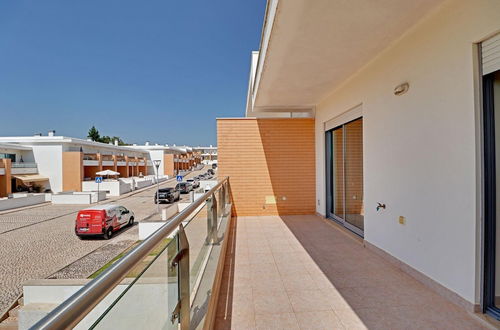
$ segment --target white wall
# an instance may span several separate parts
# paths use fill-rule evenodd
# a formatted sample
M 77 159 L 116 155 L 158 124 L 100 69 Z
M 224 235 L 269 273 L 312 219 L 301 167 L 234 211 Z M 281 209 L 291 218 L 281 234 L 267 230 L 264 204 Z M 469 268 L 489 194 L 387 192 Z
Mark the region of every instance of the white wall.
M 106 199 L 106 192 L 101 190 L 99 193 L 97 191 L 93 192 L 70 192 L 72 193 L 67 192 L 58 194 L 52 194 L 51 198 L 52 204 L 90 204 L 98 202 Z
M 13 194 L 13 198 L 4 198 L 0 199 L 0 211 L 17 208 L 34 205 L 44 203 L 46 202 L 46 194 Z
M 159 169 L 159 176 L 164 175 L 164 150 L 148 150 L 150 154 L 150 157 L 151 161 L 157 160 L 161 160 L 161 162 L 158 171 Z M 153 172 L 156 176 L 156 167 L 154 166 L 152 166 L 153 170 Z
M 476 292 L 476 207 L 476 161 L 474 67 L 474 43 L 480 41 L 500 29 L 500 0 L 457 1 L 449 1 L 428 16 L 402 38 L 326 98 L 316 109 L 317 197 L 320 201 L 316 211 L 325 215 L 324 123 L 359 104 L 363 104 L 364 130 L 364 165 L 365 239 L 450 289 L 469 301 L 477 303 Z M 411 84 L 408 93 L 397 97 L 393 93 L 394 87 L 406 81 Z M 381 212 L 375 211 L 377 201 L 386 203 L 387 209 Z M 397 220 L 400 215 L 405 216 L 408 222 L 401 226 Z
M 129 192 L 133 190 L 134 182 L 134 178 L 126 178 L 110 181 L 104 181 L 98 185 L 95 181 L 82 181 L 82 191 L 86 192 L 91 191 L 98 191 L 98 187 L 100 191 L 107 191 L 109 196 L 119 196 L 125 193 Z M 125 181 L 128 180 L 128 182 Z
M 45 176 L 49 178 L 50 188 L 53 192 L 57 193 L 62 191 L 62 145 L 32 145 L 34 158 L 38 166 L 38 170 L 39 174 Z

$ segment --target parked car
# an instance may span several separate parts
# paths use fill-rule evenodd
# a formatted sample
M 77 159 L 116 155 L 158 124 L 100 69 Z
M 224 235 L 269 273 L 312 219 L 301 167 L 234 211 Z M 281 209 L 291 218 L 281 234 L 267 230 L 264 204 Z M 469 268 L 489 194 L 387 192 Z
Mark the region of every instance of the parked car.
M 164 202 L 171 203 L 172 203 L 179 200 L 180 198 L 180 192 L 175 186 L 174 188 L 170 187 L 169 188 L 165 188 L 159 189 L 159 195 L 157 191 L 155 194 L 154 200 L 155 204 Z
M 214 175 L 215 173 L 216 172 L 212 169 L 208 169 L 207 172 L 208 173 L 211 175 Z
M 113 236 L 114 232 L 127 225 L 132 226 L 134 223 L 134 213 L 122 206 L 111 204 L 99 205 L 81 210 L 78 212 L 75 223 L 75 234 L 81 239 L 88 236 L 102 236 L 106 239 L 109 239 Z
M 193 190 L 193 187 L 191 183 L 187 182 L 181 182 L 176 185 L 176 190 L 177 188 L 180 192 L 181 193 L 188 193 Z
M 218 165 L 215 163 L 212 164 L 212 169 L 216 170 L 214 169 L 216 169 Z
M 199 187 L 200 185 L 199 181 L 195 179 L 188 179 L 187 182 L 191 183 L 193 187 L 193 189 L 195 189 Z

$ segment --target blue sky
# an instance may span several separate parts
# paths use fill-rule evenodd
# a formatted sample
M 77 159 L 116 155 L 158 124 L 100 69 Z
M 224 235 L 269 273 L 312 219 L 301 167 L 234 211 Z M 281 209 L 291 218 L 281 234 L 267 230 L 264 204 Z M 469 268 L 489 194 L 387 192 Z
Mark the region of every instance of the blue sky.
M 258 49 L 266 0 L 196 0 L 190 1 L 152 0 L 88 0 L 82 1 L 52 0 L 6 0 L 0 2 L 0 102 L 0 136 L 29 135 L 55 129 L 58 135 L 85 137 L 90 126 L 95 125 L 102 135 L 116 135 L 131 143 L 151 142 L 202 145 L 216 143 L 216 117 L 244 116 L 251 50 Z

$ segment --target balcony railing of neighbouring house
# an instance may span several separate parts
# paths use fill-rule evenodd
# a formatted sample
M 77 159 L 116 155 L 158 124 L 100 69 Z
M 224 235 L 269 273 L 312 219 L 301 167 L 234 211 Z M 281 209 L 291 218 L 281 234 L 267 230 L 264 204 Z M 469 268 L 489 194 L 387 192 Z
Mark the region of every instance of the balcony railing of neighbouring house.
M 216 309 L 216 303 L 223 269 L 228 230 L 231 218 L 230 188 L 228 178 L 224 178 L 210 190 L 197 199 L 181 212 L 168 221 L 135 248 L 57 307 L 34 326 L 35 329 L 55 329 L 72 328 L 78 325 L 82 327 L 94 329 L 179 329 L 212 328 Z
M 14 168 L 37 168 L 37 163 L 31 162 L 13 162 L 12 164 L 11 162 L 11 167 Z
M 83 156 L 83 160 L 98 160 L 97 154 L 84 154 Z

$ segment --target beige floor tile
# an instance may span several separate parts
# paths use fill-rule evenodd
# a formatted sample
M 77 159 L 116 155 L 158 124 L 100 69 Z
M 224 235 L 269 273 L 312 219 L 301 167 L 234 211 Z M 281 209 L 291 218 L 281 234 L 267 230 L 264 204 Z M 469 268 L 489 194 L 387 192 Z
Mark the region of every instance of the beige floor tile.
M 264 253 L 271 254 L 271 248 L 266 244 L 255 244 L 250 247 L 249 248 L 248 253 L 249 255 L 256 254 L 260 254 Z
M 255 314 L 237 314 L 231 316 L 231 325 L 230 329 L 239 329 L 244 330 L 251 329 L 255 329 Z
M 299 264 L 294 264 L 280 263 L 276 265 L 279 272 L 282 277 L 291 276 L 295 276 L 310 275 L 309 271 L 303 265 Z
M 273 253 L 274 258 L 276 263 L 297 264 L 302 264 L 303 262 L 304 261 L 300 258 L 304 255 L 300 252 L 299 252 L 293 251 L 295 252 L 279 252 Z
M 274 263 L 275 261 L 272 253 L 256 253 L 254 254 L 250 254 L 249 258 L 250 260 L 250 264 L 256 265 L 260 264 L 269 263 Z
M 335 288 L 331 281 L 329 279 L 325 274 L 319 274 L 315 273 L 317 274 L 310 274 L 317 287 L 320 289 Z
M 277 265 L 273 262 L 269 262 L 271 263 L 263 263 L 256 265 L 252 266 L 249 272 L 250 274 L 265 273 L 271 275 L 279 275 Z
M 324 294 L 321 290 L 303 290 L 297 291 L 288 292 L 289 299 L 292 306 L 294 312 L 302 312 L 323 311 L 327 311 L 331 310 L 331 302 L 328 296 Z
M 287 291 L 315 290 L 318 289 L 312 277 L 308 274 L 303 274 L 299 276 L 295 275 L 289 275 L 281 276 L 282 281 L 284 286 Z
M 326 329 L 324 330 L 344 329 L 343 325 L 340 320 L 337 316 L 333 311 L 317 311 L 315 312 L 306 312 L 296 313 L 295 315 L 299 323 L 299 327 L 304 330 L 308 329 L 315 330 L 319 330 Z
M 256 329 L 263 330 L 299 330 L 298 322 L 295 317 L 295 314 L 291 313 L 281 313 L 279 314 L 262 314 L 256 315 Z
M 238 272 L 240 273 L 235 273 L 233 278 L 232 281 L 232 286 L 234 289 L 238 288 L 239 289 L 251 288 L 252 284 L 252 277 L 250 273 L 244 273 Z
M 251 283 L 253 291 L 260 294 L 266 294 L 271 291 L 280 291 L 284 293 L 286 292 L 282 280 L 277 276 L 273 276 L 269 277 L 262 273 L 259 275 L 255 275 L 252 279 Z
M 368 329 L 367 327 L 360 318 L 354 310 L 350 308 L 344 308 L 346 309 L 342 309 L 334 310 L 334 312 L 340 320 L 345 329 L 350 329 L 354 330 L 356 329 L 363 330 Z
M 292 312 L 292 308 L 287 295 L 284 291 L 277 291 L 269 290 L 265 292 L 254 292 L 254 297 L 253 302 L 256 315 L 263 314 L 271 314 L 290 313 Z
M 282 243 L 278 244 L 274 244 L 270 245 L 270 249 L 272 253 L 288 253 L 296 251 L 292 249 L 291 245 L 290 245 L 287 243 Z

